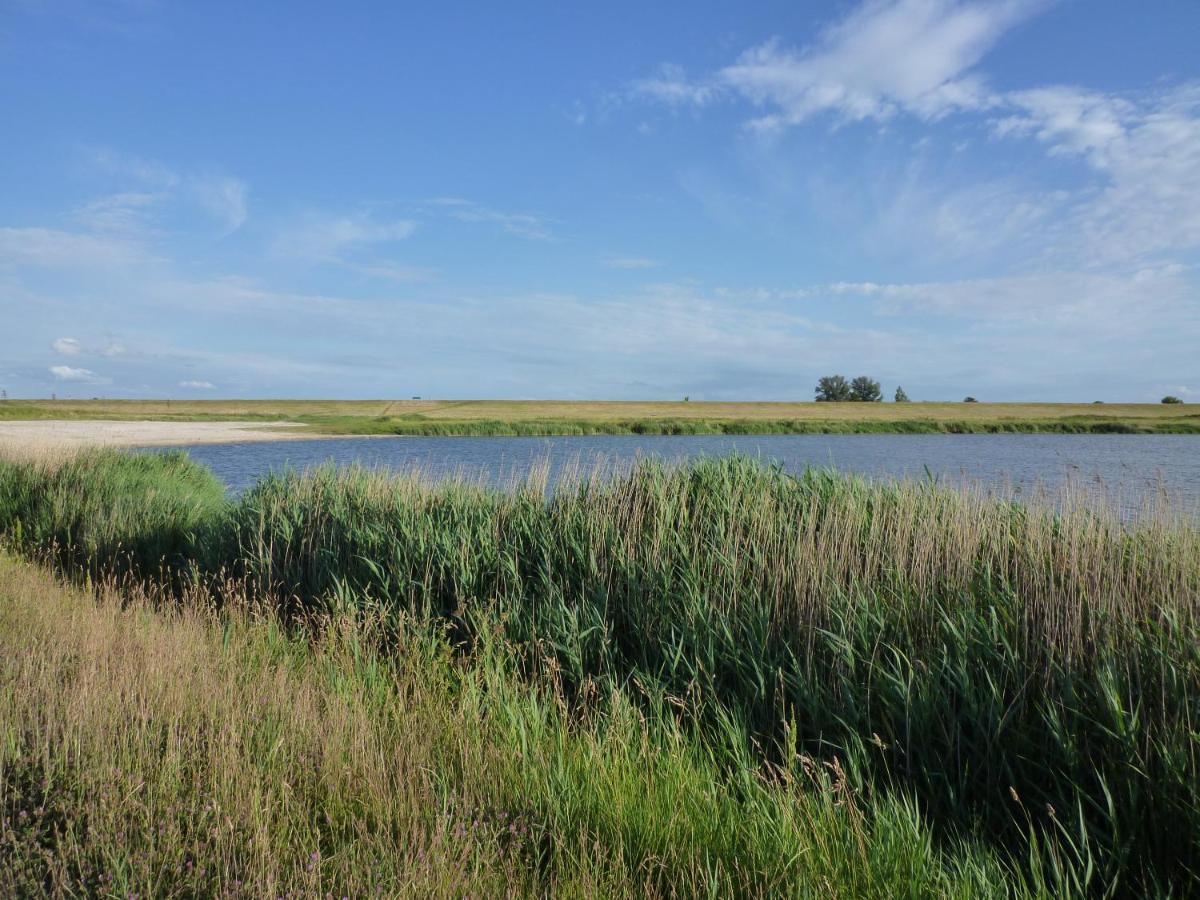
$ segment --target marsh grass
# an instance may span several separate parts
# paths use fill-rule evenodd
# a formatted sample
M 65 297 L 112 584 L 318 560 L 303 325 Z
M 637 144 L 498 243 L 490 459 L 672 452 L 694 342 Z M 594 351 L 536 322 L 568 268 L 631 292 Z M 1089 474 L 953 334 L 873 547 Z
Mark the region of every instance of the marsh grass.
M 1200 651 L 1196 618 L 1200 587 L 1200 538 L 1193 520 L 1160 512 L 1126 521 L 1086 505 L 1030 506 L 926 483 L 875 484 L 815 470 L 798 477 L 739 458 L 672 468 L 644 462 L 615 477 L 578 476 L 547 496 L 544 473 L 512 490 L 332 468 L 272 476 L 236 500 L 214 502 L 208 473 L 176 456 L 131 463 L 118 454 L 102 454 L 53 472 L 9 464 L 0 474 L 0 530 L 27 552 L 54 547 L 57 560 L 95 567 L 106 560 L 71 547 L 119 548 L 128 574 L 166 547 L 195 590 L 219 603 L 268 599 L 292 619 L 376 609 L 383 620 L 441 622 L 460 662 L 473 667 L 502 644 L 508 670 L 529 684 L 551 683 L 565 730 L 586 719 L 594 696 L 620 696 L 633 715 L 658 717 L 723 773 L 766 769 L 796 780 L 837 765 L 837 781 L 859 796 L 908 798 L 935 842 L 981 841 L 1024 860 L 1029 884 L 1093 893 L 1186 892 L 1196 889 L 1200 785 L 1194 724 L 1200 715 Z M 114 485 L 142 488 L 114 507 L 85 504 Z M 144 520 L 178 525 L 164 545 Z M 408 648 L 411 641 L 398 632 L 379 649 Z M 653 770 L 659 749 L 637 763 Z M 583 767 L 601 775 L 599 755 Z
M 408 621 L 401 653 L 376 654 L 378 620 L 369 614 L 312 620 L 304 631 L 292 631 L 269 610 L 248 602 L 216 612 L 204 594 L 187 594 L 166 607 L 139 590 L 82 592 L 56 583 L 42 571 L 0 555 L 0 888 L 6 896 L 732 896 L 1007 896 L 1033 890 L 979 845 L 939 849 L 911 802 L 854 792 L 837 767 L 813 766 L 800 780 L 774 777 L 743 751 L 745 735 L 729 734 L 727 753 L 688 738 L 668 717 L 641 708 L 618 691 L 592 697 L 585 715 L 571 713 L 553 680 L 517 677 L 511 649 L 497 640 L 484 641 L 472 665 L 463 666 L 436 628 Z

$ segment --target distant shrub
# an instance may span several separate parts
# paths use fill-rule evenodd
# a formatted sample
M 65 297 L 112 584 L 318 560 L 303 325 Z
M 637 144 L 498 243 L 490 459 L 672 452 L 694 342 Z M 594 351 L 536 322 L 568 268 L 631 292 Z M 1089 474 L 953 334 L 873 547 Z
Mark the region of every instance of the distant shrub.
M 1172 395 L 1168 395 L 1163 397 L 1161 401 L 1162 404 L 1181 404 L 1184 402 L 1179 398 Z
M 978 401 L 972 396 L 969 396 L 965 397 L 964 402 L 969 403 L 974 403 Z

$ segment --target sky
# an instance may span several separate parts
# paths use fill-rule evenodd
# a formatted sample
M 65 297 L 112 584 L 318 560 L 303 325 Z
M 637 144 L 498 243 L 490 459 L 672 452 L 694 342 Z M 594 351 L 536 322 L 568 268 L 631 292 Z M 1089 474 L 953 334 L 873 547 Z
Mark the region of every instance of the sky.
M 235 3 L 152 0 L 0 0 L 0 387 L 11 397 L 502 398 L 808 400 L 821 374 L 870 375 L 918 400 L 1157 402 L 1165 393 L 1200 401 L 1200 2 L 1190 0 L 868 0 L 857 2 Z

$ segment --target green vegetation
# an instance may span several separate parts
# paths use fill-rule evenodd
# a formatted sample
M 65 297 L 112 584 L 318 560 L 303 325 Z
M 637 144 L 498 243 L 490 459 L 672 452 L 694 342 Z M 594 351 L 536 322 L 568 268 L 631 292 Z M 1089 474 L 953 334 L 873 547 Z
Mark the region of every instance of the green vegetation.
M 1162 398 L 1161 403 L 1163 404 L 1174 405 L 1181 404 L 1184 402 L 1179 398 L 1172 395 L 1167 395 Z
M 33 419 L 291 422 L 303 424 L 322 434 L 475 435 L 629 434 L 901 433 L 986 433 L 1009 432 L 1083 433 L 1200 433 L 1200 413 L 1185 407 L 1156 404 L 1108 404 L 1098 410 L 1094 404 L 899 403 L 823 402 L 792 403 L 483 401 L 12 401 L 0 402 L 0 422 Z
M 477 644 L 466 666 L 433 623 L 348 613 L 292 633 L 269 611 L 244 605 L 216 613 L 194 592 L 165 609 L 139 593 L 101 588 L 97 597 L 58 586 L 44 573 L 0 555 L 0 892 L 7 896 L 606 896 L 997 896 L 1030 893 L 1014 871 L 978 844 L 938 845 L 912 802 L 854 791 L 843 769 L 806 760 L 767 771 L 749 754 L 738 730 L 698 743 L 664 708 L 652 709 L 620 690 L 590 695 L 580 715 L 553 676 L 521 672 L 512 648 L 494 639 Z M 371 649 L 386 642 L 403 651 L 383 654 Z
M 815 392 L 815 398 L 817 402 L 847 402 L 852 399 L 850 383 L 843 375 L 832 375 L 830 376 L 822 376 L 819 380 Z
M 882 402 L 882 388 L 879 382 L 867 376 L 859 376 L 850 381 L 841 375 L 821 376 L 815 391 L 815 402 Z
M 737 458 L 673 470 L 647 464 L 612 479 L 584 478 L 548 497 L 537 480 L 508 492 L 332 468 L 269 478 L 237 500 L 223 500 L 211 475 L 179 454 L 126 456 L 105 451 L 58 466 L 0 463 L 0 531 L 11 546 L 96 580 L 109 568 L 173 596 L 202 597 L 228 611 L 268 603 L 290 622 L 377 620 L 373 647 L 390 666 L 428 657 L 431 639 L 458 678 L 499 678 L 480 695 L 519 698 L 554 719 L 514 724 L 511 735 L 481 754 L 515 784 L 530 779 L 565 795 L 525 813 L 542 830 L 538 852 L 604 878 L 647 877 L 654 891 L 803 891 L 815 862 L 780 847 L 826 847 L 823 819 L 773 805 L 817 802 L 812 793 L 854 797 L 837 808 L 855 828 L 862 883 L 840 870 L 824 874 L 835 893 L 869 893 L 905 872 L 916 893 L 981 893 L 961 880 L 985 877 L 991 890 L 1144 893 L 1195 891 L 1200 837 L 1200 773 L 1193 722 L 1200 720 L 1200 535 L 1193 524 L 1158 517 L 1127 525 L 1086 508 L 1053 513 L 922 484 L 874 485 L 819 471 L 797 478 Z M 563 760 L 515 750 L 508 741 L 546 741 Z M 663 785 L 613 780 L 626 764 Z M 539 879 L 570 872 L 546 862 Z M 321 802 L 357 807 L 326 792 Z
M 430 420 L 419 418 L 340 419 L 334 418 L 307 420 L 325 434 L 364 435 L 467 436 L 616 435 L 880 434 L 980 434 L 991 433 L 1140 434 L 1169 433 L 1200 434 L 1199 416 L 1193 420 L 1151 421 L 1129 421 L 1106 417 L 1077 417 L 1055 420 L 989 420 L 913 418 L 894 420 L 804 419 L 729 419 L 577 420 L 559 419 L 510 421 L 502 420 Z

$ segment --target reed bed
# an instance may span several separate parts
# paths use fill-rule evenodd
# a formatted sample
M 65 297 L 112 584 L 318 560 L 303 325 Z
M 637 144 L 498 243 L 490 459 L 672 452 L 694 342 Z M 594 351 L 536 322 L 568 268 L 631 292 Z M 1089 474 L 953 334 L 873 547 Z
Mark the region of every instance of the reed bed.
M 205 593 L 188 592 L 166 606 L 150 592 L 101 586 L 90 593 L 64 587 L 43 571 L 0 554 L 0 892 L 5 896 L 206 897 L 445 896 L 1023 896 L 1039 890 L 978 844 L 938 848 L 913 803 L 886 796 L 862 797 L 835 768 L 818 766 L 790 781 L 768 776 L 743 750 L 746 736 L 731 733 L 724 754 L 690 739 L 666 716 L 644 711 L 618 691 L 595 699 L 584 718 L 572 716 L 553 681 L 518 677 L 510 647 L 491 641 L 464 667 L 438 630 L 408 622 L 401 653 L 377 654 L 379 619 L 366 614 L 316 619 L 294 634 L 270 610 L 246 601 L 216 612 Z
M 663 710 L 672 726 L 702 746 L 730 748 L 729 731 L 745 737 L 734 761 L 747 754 L 765 770 L 794 773 L 800 759 L 836 764 L 850 789 L 869 795 L 910 797 L 938 840 L 978 839 L 1024 860 L 1028 882 L 1090 893 L 1173 893 L 1196 891 L 1200 853 L 1200 777 L 1194 724 L 1200 717 L 1200 535 L 1193 519 L 1159 514 L 1128 521 L 1080 504 L 1043 509 L 925 483 L 873 484 L 817 470 L 798 477 L 739 458 L 672 468 L 645 462 L 616 477 L 580 477 L 550 494 L 536 478 L 512 491 L 333 468 L 270 477 L 236 500 L 224 500 L 208 474 L 179 455 L 136 457 L 97 453 L 56 468 L 0 465 L 0 529 L 16 547 L 49 554 L 70 572 L 141 574 L 178 592 L 199 590 L 219 603 L 246 596 L 276 602 L 284 616 L 345 615 L 370 607 L 382 616 L 445 623 L 449 642 L 466 661 L 497 639 L 510 649 L 512 669 L 531 682 L 549 679 L 571 715 L 585 715 L 592 698 L 617 692 L 640 710 Z

